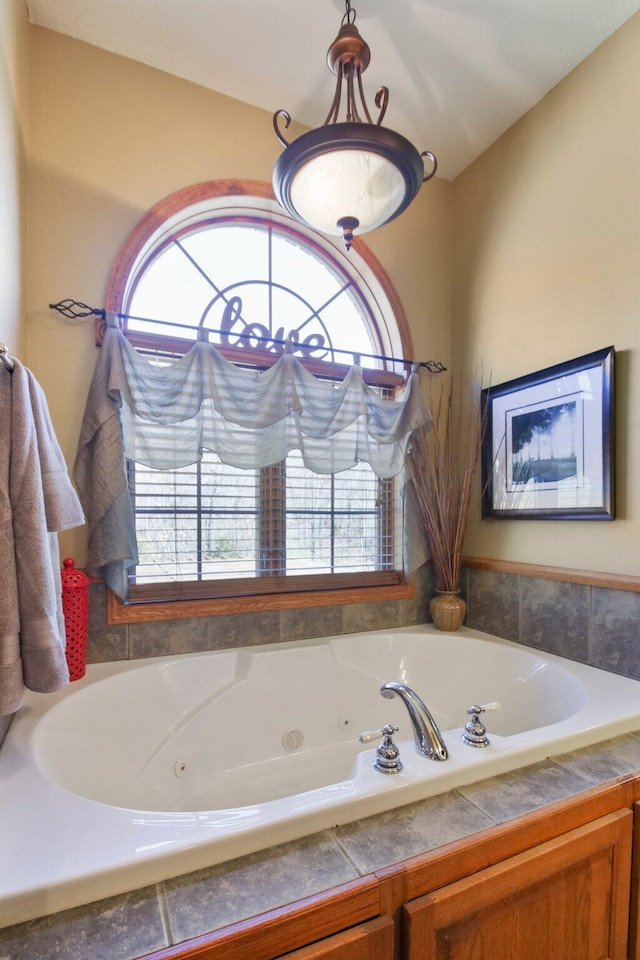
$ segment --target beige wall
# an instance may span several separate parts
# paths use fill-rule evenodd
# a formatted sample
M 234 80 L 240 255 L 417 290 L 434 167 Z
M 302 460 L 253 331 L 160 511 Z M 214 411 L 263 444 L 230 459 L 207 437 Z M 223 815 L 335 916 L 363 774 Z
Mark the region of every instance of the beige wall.
M 640 459 L 638 369 L 640 282 L 640 178 L 636 159 L 640 151 L 640 16 L 634 17 L 460 176 L 453 186 L 439 179 L 427 184 L 404 216 L 366 238 L 396 285 L 408 314 L 417 356 L 481 363 L 495 384 L 614 343 L 618 354 L 618 518 L 615 523 L 482 521 L 475 515 L 467 542 L 469 554 L 616 572 L 639 573 L 634 548 L 640 534 Z M 81 415 L 96 354 L 91 326 L 71 326 L 47 309 L 48 302 L 67 296 L 102 305 L 109 266 L 128 231 L 153 203 L 182 186 L 202 180 L 233 177 L 269 180 L 280 147 L 273 134 L 270 115 L 189 83 L 43 29 L 31 27 L 30 33 L 30 113 L 26 357 L 49 396 L 54 423 L 69 463 L 73 460 Z M 15 185 L 1 213 L 17 235 L 21 132 L 13 111 L 13 151 L 8 156 L 5 138 L 0 153 Z M 84 560 L 84 531 L 74 531 L 62 537 L 62 550 Z M 4 2 L 1 10 L 14 29 L 20 4 Z M 9 60 L 15 74 L 17 41 L 12 41 Z M 4 256 L 15 267 L 18 246 Z M 452 228 L 455 275 L 451 284 Z
M 474 520 L 466 543 L 469 555 L 640 575 L 640 236 L 640 15 L 636 15 L 462 174 L 454 183 L 454 280 L 452 314 L 452 350 L 466 365 L 480 361 L 494 385 L 613 344 L 617 352 L 617 419 L 618 519 L 614 522 L 573 522 Z
M 26 209 L 26 152 L 28 65 L 26 4 L 24 0 L 0 0 L 0 237 L 0 289 L 2 297 L 0 312 L 0 341 L 6 344 L 10 352 L 20 356 L 24 350 L 22 316 L 23 262 L 25 239 L 24 229 Z
M 91 325 L 71 326 L 47 309 L 49 303 L 67 297 L 102 306 L 110 264 L 127 234 L 150 205 L 183 186 L 208 179 L 247 178 L 268 181 L 281 148 L 273 132 L 271 115 L 182 80 L 40 28 L 31 28 L 31 138 L 29 159 L 28 362 L 47 393 L 55 427 L 69 465 L 73 461 L 82 412 L 96 356 Z M 370 245 L 395 283 L 408 315 L 417 356 L 449 361 L 451 218 L 451 184 L 437 179 L 425 186 L 414 204 L 403 217 L 372 235 Z M 71 553 L 81 563 L 84 558 L 85 531 L 73 531 L 61 537 L 63 553 Z

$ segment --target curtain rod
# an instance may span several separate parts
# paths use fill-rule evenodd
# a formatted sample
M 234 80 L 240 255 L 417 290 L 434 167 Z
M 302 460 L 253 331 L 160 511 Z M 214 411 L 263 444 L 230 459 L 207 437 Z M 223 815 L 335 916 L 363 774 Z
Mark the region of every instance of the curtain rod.
M 107 312 L 121 320 L 133 320 L 184 329 L 193 330 L 193 326 L 170 321 L 164 321 L 113 311 L 108 311 L 104 308 L 93 308 L 84 303 L 71 299 L 64 299 L 55 304 L 50 303 L 49 308 L 58 312 L 69 319 L 80 319 L 91 316 L 106 320 Z M 352 356 L 356 362 L 355 358 L 363 358 L 401 364 L 407 366 L 415 366 L 426 369 L 431 373 L 438 373 L 445 372 L 447 368 L 437 360 L 416 361 L 409 359 L 331 347 L 327 347 L 331 352 Z M 231 336 L 250 340 L 275 344 L 285 347 L 291 346 L 292 341 L 270 337 L 234 332 Z M 229 333 L 218 329 L 203 328 L 208 333 Z

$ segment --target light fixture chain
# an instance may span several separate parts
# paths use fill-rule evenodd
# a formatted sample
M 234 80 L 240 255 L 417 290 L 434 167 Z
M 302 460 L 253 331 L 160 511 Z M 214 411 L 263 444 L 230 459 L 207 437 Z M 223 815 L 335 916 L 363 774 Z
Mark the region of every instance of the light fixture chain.
M 350 0 L 345 0 L 345 13 L 342 20 L 342 25 L 347 24 L 354 25 L 356 18 L 356 12 L 354 8 L 352 8 Z

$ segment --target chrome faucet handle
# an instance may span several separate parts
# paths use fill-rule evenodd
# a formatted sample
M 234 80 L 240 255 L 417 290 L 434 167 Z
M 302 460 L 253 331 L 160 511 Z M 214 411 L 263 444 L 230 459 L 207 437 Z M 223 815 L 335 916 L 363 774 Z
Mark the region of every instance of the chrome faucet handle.
M 358 740 L 362 743 L 368 743 L 381 737 L 383 738 L 376 751 L 376 758 L 374 762 L 374 768 L 380 772 L 387 774 L 399 773 L 404 767 L 400 759 L 398 748 L 392 739 L 392 735 L 398 732 L 399 727 L 389 723 L 379 730 L 365 732 L 359 735 Z
M 500 702 L 490 702 L 483 705 L 479 705 L 475 704 L 470 706 L 467 710 L 467 714 L 474 714 L 478 715 L 483 712 L 496 710 L 501 708 Z
M 379 730 L 374 730 L 361 733 L 358 737 L 358 741 L 364 744 L 369 743 L 385 735 L 386 733 L 386 727 L 390 727 L 389 734 L 397 732 L 399 728 L 390 724 L 389 724 Z
M 476 747 L 485 747 L 489 745 L 490 741 L 486 734 L 486 729 L 480 718 L 481 713 L 495 710 L 500 708 L 500 703 L 496 702 L 490 702 L 484 705 L 473 704 L 467 709 L 467 713 L 471 718 L 465 726 L 461 739 L 468 745 Z

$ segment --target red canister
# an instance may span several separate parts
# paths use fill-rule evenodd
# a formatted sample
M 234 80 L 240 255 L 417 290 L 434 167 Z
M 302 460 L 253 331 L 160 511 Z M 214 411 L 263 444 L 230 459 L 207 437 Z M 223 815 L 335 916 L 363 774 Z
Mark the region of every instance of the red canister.
M 86 669 L 86 656 L 88 629 L 89 601 L 89 578 L 84 572 L 74 569 L 74 559 L 68 558 L 63 561 L 63 568 L 61 572 L 62 590 L 62 604 L 65 626 L 66 648 L 66 656 L 69 672 L 70 680 L 77 680 L 84 676 Z

